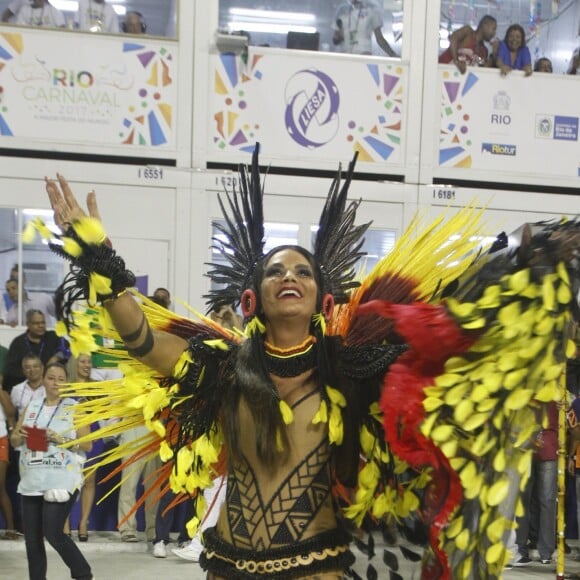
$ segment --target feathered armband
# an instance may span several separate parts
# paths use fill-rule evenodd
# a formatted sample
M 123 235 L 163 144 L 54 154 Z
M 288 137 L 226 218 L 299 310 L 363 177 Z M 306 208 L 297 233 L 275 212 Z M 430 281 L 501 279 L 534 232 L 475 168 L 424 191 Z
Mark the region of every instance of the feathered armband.
M 126 269 L 125 262 L 112 248 L 101 223 L 96 218 L 84 217 L 69 225 L 64 234 L 59 235 L 51 231 L 41 222 L 32 223 L 33 228 L 39 231 L 42 237 L 47 238 L 52 251 L 71 262 L 71 269 L 55 293 L 55 302 L 58 318 L 64 321 L 69 329 L 73 324 L 72 310 L 75 302 L 86 301 L 91 305 L 115 298 L 127 288 L 135 285 L 135 275 Z

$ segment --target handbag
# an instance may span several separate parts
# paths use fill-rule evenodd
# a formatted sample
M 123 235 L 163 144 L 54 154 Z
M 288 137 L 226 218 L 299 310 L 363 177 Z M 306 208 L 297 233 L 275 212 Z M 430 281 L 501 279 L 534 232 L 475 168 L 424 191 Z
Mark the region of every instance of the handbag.
M 45 501 L 53 503 L 64 503 L 70 500 L 71 494 L 67 490 L 61 489 L 51 489 L 45 491 L 43 495 Z

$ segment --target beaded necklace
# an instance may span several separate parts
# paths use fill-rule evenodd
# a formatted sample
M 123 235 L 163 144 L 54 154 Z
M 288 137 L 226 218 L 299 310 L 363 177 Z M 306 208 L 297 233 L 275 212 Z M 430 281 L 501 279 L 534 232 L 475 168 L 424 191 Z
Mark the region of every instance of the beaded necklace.
M 269 373 L 281 377 L 287 378 L 297 376 L 315 367 L 317 358 L 317 348 L 315 336 L 309 336 L 305 341 L 298 345 L 287 349 L 280 349 L 271 344 L 266 341 L 264 342 L 265 350 L 266 366 Z

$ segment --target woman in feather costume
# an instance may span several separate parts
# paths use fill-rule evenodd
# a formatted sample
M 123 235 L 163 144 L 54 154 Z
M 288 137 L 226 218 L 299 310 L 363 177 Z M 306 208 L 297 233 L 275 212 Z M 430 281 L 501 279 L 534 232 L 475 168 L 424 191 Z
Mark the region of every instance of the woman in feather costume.
M 508 558 L 504 545 L 512 528 L 520 488 L 525 484 L 534 433 L 528 426 L 528 413 L 558 396 L 555 381 L 565 356 L 565 329 L 578 291 L 580 227 L 577 221 L 524 228 L 518 239 L 504 236 L 475 258 L 479 215 L 473 208 L 425 227 L 418 222 L 409 227 L 392 254 L 384 258 L 360 284 L 354 281 L 354 269 L 368 224 L 355 226 L 356 202 L 346 203 L 354 160 L 341 187 L 340 172 L 330 188 L 313 253 L 296 246 L 279 247 L 264 255 L 262 196 L 256 148 L 250 172 L 241 167 L 241 191 L 225 195 L 223 242 L 215 240 L 229 264 L 215 265 L 208 275 L 223 288 L 207 295 L 208 309 L 240 302 L 246 325 L 245 336 L 225 330 L 202 315 L 195 322 L 165 311 L 129 290 L 135 278 L 112 248 L 100 223 L 94 194 L 88 195 L 89 218 L 79 206 L 64 177 L 47 181 L 47 191 L 62 235 L 56 236 L 37 223 L 38 230 L 52 240 L 52 248 L 73 265 L 59 292 L 59 308 L 73 347 L 95 348 L 90 334 L 98 333 L 125 343 L 125 355 L 116 350 L 125 379 L 69 388 L 72 394 L 93 397 L 83 404 L 97 418 L 123 417 L 95 437 L 144 423 L 152 430 L 148 438 L 113 453 L 105 462 L 125 455 L 124 465 L 159 452 L 164 463 L 158 482 L 170 477 L 171 490 L 196 502 L 197 517 L 190 524 L 192 534 L 205 512 L 202 491 L 218 473 L 228 472 L 227 497 L 216 526 L 204 532 L 205 551 L 200 559 L 210 578 L 343 578 L 353 562 L 344 517 L 362 526 L 364 519 L 394 519 L 406 538 L 424 547 L 422 578 L 498 578 Z M 103 305 L 91 315 L 73 309 L 78 300 Z

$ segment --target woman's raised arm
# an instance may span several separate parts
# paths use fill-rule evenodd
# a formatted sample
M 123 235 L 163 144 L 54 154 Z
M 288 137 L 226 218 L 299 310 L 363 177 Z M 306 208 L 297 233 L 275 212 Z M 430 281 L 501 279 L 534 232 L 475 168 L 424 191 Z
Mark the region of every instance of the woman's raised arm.
M 151 330 L 144 314 L 136 300 L 130 294 L 120 291 L 114 278 L 110 286 L 115 290 L 109 295 L 99 295 L 111 318 L 113 323 L 131 355 L 165 376 L 170 376 L 178 359 L 187 347 L 187 342 L 183 339 L 168 333 Z M 87 214 L 79 205 L 67 181 L 62 175 L 58 175 L 56 180 L 46 179 L 46 188 L 54 214 L 54 221 L 65 235 L 87 216 Z M 99 259 L 87 263 L 79 261 L 89 277 L 91 274 L 108 275 L 108 265 L 106 261 L 109 254 L 111 263 L 117 258 L 112 250 L 100 252 Z M 97 205 L 95 192 L 91 191 L 87 197 L 88 217 L 101 221 Z M 111 248 L 111 243 L 103 232 L 102 238 L 95 245 Z M 116 274 L 115 268 L 111 268 L 113 279 Z

